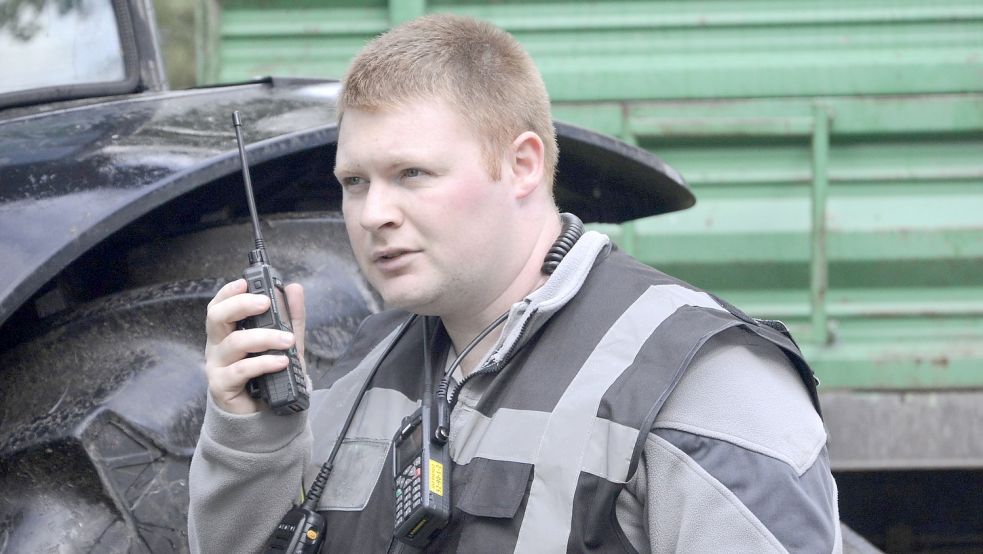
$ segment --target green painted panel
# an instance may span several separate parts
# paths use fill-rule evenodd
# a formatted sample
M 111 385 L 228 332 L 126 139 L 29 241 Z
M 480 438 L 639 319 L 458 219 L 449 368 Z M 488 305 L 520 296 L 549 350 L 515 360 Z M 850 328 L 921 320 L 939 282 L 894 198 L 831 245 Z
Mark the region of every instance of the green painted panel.
M 332 0 L 295 2 L 286 0 L 226 2 L 222 4 L 220 61 L 214 79 L 226 81 L 246 78 L 274 66 L 280 74 L 338 77 L 345 68 L 322 60 L 325 51 L 335 52 L 332 57 L 347 59 L 353 53 L 348 45 L 335 43 L 340 36 L 355 37 L 362 42 L 385 30 L 391 23 L 425 11 L 453 11 L 487 19 L 514 33 L 535 57 L 555 101 L 578 101 L 814 95 L 934 93 L 975 91 L 983 88 L 983 3 L 973 0 L 939 2 L 868 0 L 854 2 L 749 0 L 734 2 L 636 1 L 604 1 L 468 2 L 464 1 L 358 2 Z
M 655 152 L 685 176 L 697 194 L 698 205 L 684 212 L 640 220 L 621 227 L 602 226 L 616 241 L 645 262 L 714 291 L 756 315 L 788 321 L 827 388 L 959 388 L 983 386 L 983 94 L 955 95 L 752 99 L 678 102 L 640 102 L 628 104 L 620 134 L 630 134 L 638 144 Z M 811 250 L 814 108 L 819 103 L 830 115 L 824 243 L 823 338 L 817 335 L 810 280 Z M 588 125 L 591 111 L 578 107 L 563 114 Z

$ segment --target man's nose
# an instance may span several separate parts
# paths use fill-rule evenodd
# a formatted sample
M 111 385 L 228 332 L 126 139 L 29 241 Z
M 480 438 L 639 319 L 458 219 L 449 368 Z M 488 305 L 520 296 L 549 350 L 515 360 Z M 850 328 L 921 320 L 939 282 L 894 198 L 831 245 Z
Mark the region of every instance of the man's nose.
M 375 180 L 370 186 L 364 198 L 360 216 L 360 223 L 363 228 L 370 231 L 389 226 L 398 226 L 402 219 L 402 211 L 399 205 L 398 191 L 382 180 Z

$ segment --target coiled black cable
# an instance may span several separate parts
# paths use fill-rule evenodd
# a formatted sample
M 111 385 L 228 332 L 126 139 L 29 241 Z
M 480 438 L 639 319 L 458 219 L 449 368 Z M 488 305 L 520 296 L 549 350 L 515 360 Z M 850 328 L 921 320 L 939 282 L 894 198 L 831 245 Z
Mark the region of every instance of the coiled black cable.
M 562 260 L 585 231 L 585 228 L 581 220 L 572 214 L 565 212 L 561 214 L 562 228 L 559 236 L 548 251 L 541 269 L 542 273 L 547 275 L 551 275 Z

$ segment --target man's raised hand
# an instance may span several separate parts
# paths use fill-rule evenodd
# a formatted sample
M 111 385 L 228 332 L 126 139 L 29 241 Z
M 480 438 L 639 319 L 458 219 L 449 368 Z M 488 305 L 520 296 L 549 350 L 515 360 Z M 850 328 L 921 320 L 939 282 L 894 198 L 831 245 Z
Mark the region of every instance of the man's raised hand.
M 303 288 L 298 284 L 288 285 L 285 290 L 290 309 L 292 333 L 271 329 L 237 329 L 237 323 L 247 317 L 263 313 L 270 308 L 269 298 L 264 295 L 246 293 L 247 288 L 245 280 L 239 279 L 224 285 L 208 305 L 206 320 L 205 368 L 209 390 L 215 403 L 225 411 L 238 414 L 246 414 L 259 411 L 263 405 L 257 400 L 252 398 L 245 389 L 245 385 L 251 378 L 285 369 L 290 361 L 285 354 L 267 354 L 251 357 L 246 355 L 271 350 L 285 350 L 296 343 L 299 360 L 303 360 L 303 336 L 305 324 L 305 314 Z

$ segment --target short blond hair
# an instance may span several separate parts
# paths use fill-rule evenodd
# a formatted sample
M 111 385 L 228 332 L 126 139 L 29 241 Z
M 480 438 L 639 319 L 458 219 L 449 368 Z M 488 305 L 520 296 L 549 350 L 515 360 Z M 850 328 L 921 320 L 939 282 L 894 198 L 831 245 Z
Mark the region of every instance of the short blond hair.
M 444 101 L 464 119 L 482 143 L 484 158 L 492 179 L 500 178 L 500 160 L 515 139 L 523 132 L 534 131 L 544 143 L 545 174 L 552 185 L 558 157 L 558 149 L 548 94 L 540 73 L 529 55 L 513 36 L 489 23 L 458 15 L 434 14 L 418 18 L 396 27 L 367 44 L 355 57 L 344 79 L 338 110 L 340 123 L 346 109 L 385 110 L 413 101 L 438 99 Z

